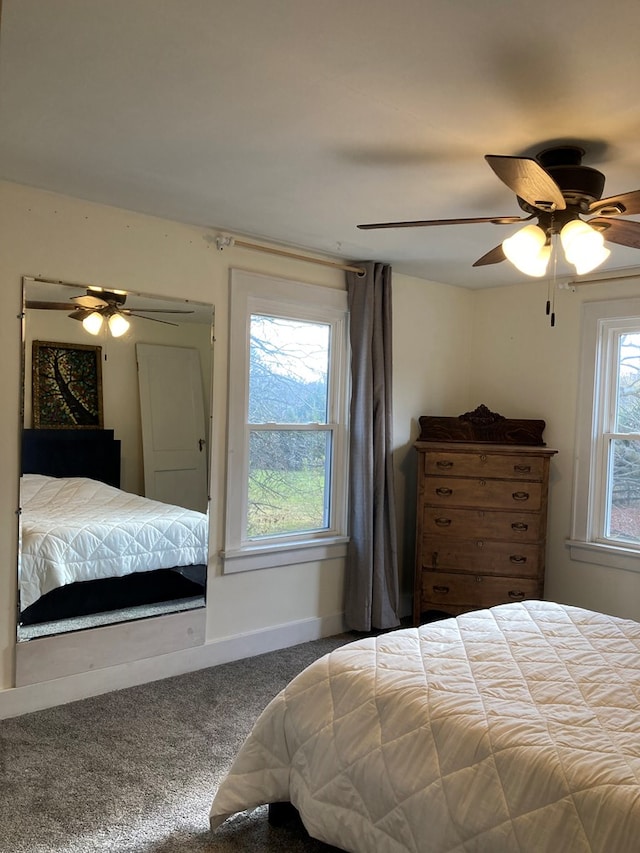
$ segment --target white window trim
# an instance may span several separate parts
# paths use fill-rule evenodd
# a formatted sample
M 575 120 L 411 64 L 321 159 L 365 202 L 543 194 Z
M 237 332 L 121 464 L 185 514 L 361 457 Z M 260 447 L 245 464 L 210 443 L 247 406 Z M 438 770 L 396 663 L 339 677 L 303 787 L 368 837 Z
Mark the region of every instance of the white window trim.
M 619 328 L 627 324 L 640 327 L 640 299 L 633 298 L 584 303 L 582 309 L 582 336 L 580 354 L 581 364 L 577 413 L 576 448 L 572 510 L 571 537 L 567 541 L 572 559 L 640 573 L 640 550 L 602 541 L 598 538 L 604 507 L 605 472 L 599 462 L 602 458 L 599 445 L 602 436 L 606 406 L 611 404 L 611 388 L 605 387 L 607 350 L 610 340 L 609 329 L 614 325 Z
M 347 500 L 348 417 L 349 382 L 348 307 L 346 291 L 235 269 L 231 269 L 230 274 L 227 472 L 225 546 L 221 554 L 224 573 L 231 573 L 338 558 L 346 556 Z M 332 353 L 330 382 L 336 391 L 330 403 L 334 408 L 328 419 L 339 425 L 334 433 L 334 445 L 332 458 L 331 528 L 315 533 L 247 541 L 242 538 L 242 521 L 246 516 L 246 489 L 248 478 L 248 454 L 246 424 L 249 388 L 248 381 L 248 353 L 247 340 L 251 315 L 260 313 L 331 324 L 333 328 L 332 340 L 337 349 Z

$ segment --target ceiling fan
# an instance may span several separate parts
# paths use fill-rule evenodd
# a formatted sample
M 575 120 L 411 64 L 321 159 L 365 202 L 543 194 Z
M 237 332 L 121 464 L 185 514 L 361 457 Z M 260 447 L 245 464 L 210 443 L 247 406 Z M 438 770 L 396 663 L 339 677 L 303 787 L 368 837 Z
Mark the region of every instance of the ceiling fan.
M 640 249 L 640 222 L 617 218 L 640 213 L 640 189 L 602 199 L 605 177 L 600 171 L 582 164 L 585 149 L 574 145 L 559 145 L 541 150 L 535 158 L 497 155 L 486 155 L 485 159 L 497 176 L 516 194 L 518 203 L 527 216 L 504 216 L 359 224 L 360 229 L 373 229 L 485 223 L 508 225 L 537 219 L 537 223 L 526 226 L 474 262 L 474 267 L 498 263 L 508 259 L 525 274 L 539 277 L 545 275 L 555 237 L 559 235 L 566 259 L 574 265 L 578 274 L 590 272 L 602 263 L 611 252 L 604 245 L 605 241 Z
M 27 301 L 26 308 L 46 310 L 71 310 L 68 317 L 82 322 L 84 327 L 90 334 L 97 335 L 106 321 L 112 337 L 119 337 L 127 331 L 130 325 L 127 317 L 131 316 L 175 326 L 178 324 L 168 320 L 145 316 L 151 313 L 176 314 L 191 314 L 195 311 L 184 309 L 155 309 L 141 308 L 135 309 L 123 307 L 126 301 L 127 293 L 123 291 L 110 291 L 95 287 L 87 288 L 86 294 L 69 298 L 72 304 L 56 302 Z

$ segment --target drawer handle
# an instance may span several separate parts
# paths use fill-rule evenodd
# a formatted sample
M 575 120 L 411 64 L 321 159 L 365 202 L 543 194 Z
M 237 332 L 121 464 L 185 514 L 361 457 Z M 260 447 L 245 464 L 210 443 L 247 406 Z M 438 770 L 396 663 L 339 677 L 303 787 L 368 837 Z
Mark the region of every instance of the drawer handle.
M 525 556 L 519 555 L 510 555 L 509 559 L 511 563 L 521 565 L 526 563 L 527 559 Z
M 528 492 L 522 491 L 517 491 L 512 494 L 512 498 L 516 501 L 525 501 L 529 499 L 530 495 Z
M 453 462 L 449 460 L 438 460 L 436 464 L 436 467 L 440 469 L 451 469 L 453 466 Z
M 448 586 L 440 585 L 434 585 L 432 588 L 434 593 L 447 594 L 449 593 L 450 589 Z
M 447 487 L 438 487 L 440 488 L 436 488 L 435 493 L 439 496 L 450 496 L 452 493 L 452 489 Z
M 517 532 L 526 532 L 528 529 L 528 524 L 521 522 L 515 522 L 510 525 L 512 529 Z
M 450 518 L 440 517 L 439 517 L 435 519 L 435 524 L 440 527 L 447 527 L 451 525 L 452 521 Z
M 517 600 L 521 600 L 525 598 L 525 593 L 521 591 L 517 590 L 511 590 L 508 594 L 509 598 Z
M 531 471 L 531 465 L 517 464 L 512 467 L 514 467 L 514 471 L 518 473 L 530 473 Z

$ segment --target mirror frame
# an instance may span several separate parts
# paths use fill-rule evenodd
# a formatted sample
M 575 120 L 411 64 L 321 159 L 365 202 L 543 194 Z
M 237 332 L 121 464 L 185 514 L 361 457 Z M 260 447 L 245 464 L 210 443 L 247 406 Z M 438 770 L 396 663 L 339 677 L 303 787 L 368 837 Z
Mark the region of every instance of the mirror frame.
M 176 607 L 174 611 L 161 616 L 133 615 L 133 622 L 122 619 L 99 628 L 89 627 L 79 628 L 70 632 L 65 628 L 63 634 L 51 634 L 26 642 L 17 624 L 16 673 L 17 686 L 90 669 L 162 654 L 203 643 L 206 606 L 206 596 L 203 604 L 192 610 Z M 207 463 L 207 492 L 211 493 L 212 412 L 213 398 L 213 327 L 215 316 L 214 304 L 137 292 L 127 292 L 127 307 L 143 309 L 149 301 L 168 310 L 173 306 L 196 309 L 200 318 L 205 311 L 210 359 L 207 373 L 202 376 L 205 393 L 205 424 L 208 442 Z M 90 285 L 24 276 L 23 281 L 23 308 L 21 328 L 22 344 L 22 395 L 20 407 L 22 430 L 28 429 L 24 421 L 29 417 L 29 408 L 26 403 L 26 383 L 29 382 L 27 348 L 30 339 L 28 324 L 28 302 L 32 302 L 29 291 L 37 285 L 57 288 L 59 293 L 84 292 Z M 44 652 L 56 641 L 58 666 L 52 674 L 49 655 Z M 60 661 L 71 653 L 76 662 L 59 667 Z M 35 664 L 36 650 L 44 654 L 39 663 Z M 99 633 L 100 641 L 96 643 L 91 635 Z M 208 528 L 208 541 L 211 536 L 210 518 Z M 122 634 L 129 634 L 128 640 L 123 642 Z M 107 635 L 111 637 L 110 643 L 105 646 Z M 63 645 L 67 653 L 61 654 Z

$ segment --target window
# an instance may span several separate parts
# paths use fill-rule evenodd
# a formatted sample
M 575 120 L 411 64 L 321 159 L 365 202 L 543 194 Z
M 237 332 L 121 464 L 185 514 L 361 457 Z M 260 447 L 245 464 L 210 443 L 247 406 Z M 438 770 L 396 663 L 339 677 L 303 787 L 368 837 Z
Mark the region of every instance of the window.
M 229 409 L 227 475 L 227 511 L 224 559 L 225 573 L 341 556 L 346 552 L 346 503 L 348 382 L 347 293 L 343 291 L 233 270 L 231 275 L 230 302 Z
M 578 413 L 577 454 L 571 547 L 572 558 L 640 572 L 640 299 L 587 303 L 583 307 L 582 372 Z

